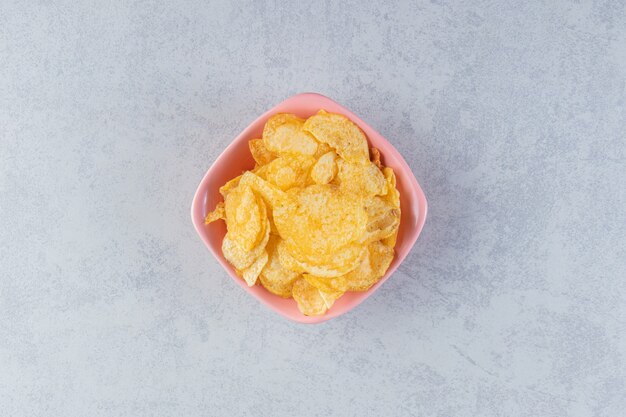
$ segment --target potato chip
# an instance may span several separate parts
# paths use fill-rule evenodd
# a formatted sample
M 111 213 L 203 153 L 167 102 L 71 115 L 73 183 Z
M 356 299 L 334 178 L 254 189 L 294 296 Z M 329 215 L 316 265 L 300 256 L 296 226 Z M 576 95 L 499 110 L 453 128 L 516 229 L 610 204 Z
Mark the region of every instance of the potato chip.
M 387 200 L 391 202 L 396 208 L 400 209 L 400 196 L 399 192 L 396 187 L 396 179 L 395 174 L 391 168 L 385 167 L 383 170 L 383 174 L 387 183 L 387 189 L 388 191 L 387 196 Z
M 267 217 L 264 203 L 261 198 L 257 198 L 250 187 L 245 185 L 240 185 L 227 194 L 225 201 L 225 210 L 228 232 L 233 240 L 243 249 L 248 251 L 258 244 L 263 237 L 265 223 Z
M 371 148 L 370 149 L 370 154 L 371 162 L 375 165 L 380 169 L 382 170 L 383 168 L 380 157 L 380 152 L 377 148 L 373 147 Z
M 321 291 L 329 293 L 341 292 L 342 293 L 346 291 L 348 287 L 346 281 L 345 276 L 341 276 L 333 278 L 326 278 L 308 274 L 304 274 L 303 277 L 312 285 Z
M 314 156 L 314 158 L 318 159 L 323 155 L 331 151 L 335 152 L 334 151 L 334 149 L 327 144 L 319 141 L 317 150 Z
M 389 237 L 397 231 L 400 220 L 400 210 L 387 201 L 380 197 L 374 197 L 365 203 L 366 211 L 368 215 L 368 220 L 366 232 L 359 241 L 366 244 Z
M 392 169 L 388 167 L 383 168 L 383 173 L 387 181 L 388 192 L 385 197 L 386 201 L 390 203 L 397 209 L 398 213 L 398 217 L 399 221 L 401 216 L 400 201 L 400 194 L 396 187 L 396 178 L 394 173 Z M 394 232 L 389 236 L 382 239 L 382 243 L 389 247 L 394 248 L 396 244 L 398 235 L 399 227 L 396 227 Z
M 369 162 L 365 164 L 355 164 L 339 159 L 337 162 L 338 169 L 337 176 L 337 182 L 342 190 L 366 197 L 377 195 L 385 195 L 387 192 L 387 182 L 383 174 L 380 169 L 376 167 L 373 163 Z
M 314 157 L 302 155 L 295 157 L 279 157 L 266 166 L 265 178 L 272 184 L 285 191 L 295 186 L 306 186 L 307 181 L 311 167 L 315 162 Z
M 339 156 L 348 162 L 364 164 L 369 162 L 369 152 L 366 137 L 359 127 L 343 115 L 330 113 L 321 111 L 307 119 L 302 129 L 310 133 L 319 141 L 327 144 L 334 148 Z
M 260 166 L 266 165 L 277 157 L 272 152 L 267 149 L 263 140 L 264 139 L 253 139 L 248 142 L 249 148 L 254 160 Z
M 373 242 L 368 247 L 367 254 L 363 259 L 360 265 L 354 270 L 344 276 L 348 291 L 366 291 L 380 279 L 385 273 L 394 257 L 394 253 L 393 249 L 379 242 Z
M 242 270 L 250 266 L 261 254 L 265 248 L 270 236 L 270 230 L 269 219 L 266 223 L 264 235 L 262 241 L 256 247 L 249 251 L 247 251 L 240 247 L 232 238 L 229 233 L 226 234 L 222 243 L 222 251 L 224 258 L 238 270 Z
M 291 154 L 314 155 L 317 150 L 317 141 L 308 133 L 302 130 L 304 120 L 292 114 L 287 114 L 281 113 L 273 116 L 266 122 L 263 132 L 263 140 L 266 148 L 270 151 L 277 154 Z
M 270 292 L 284 298 L 291 298 L 293 283 L 300 277 L 299 273 L 291 271 L 283 267 L 279 260 L 278 245 L 281 238 L 272 234 L 266 248 L 269 258 L 259 277 L 261 284 Z
M 321 255 L 314 253 L 304 254 L 296 248 L 290 247 L 285 240 L 283 250 L 290 254 L 282 256 L 289 261 L 285 263 L 292 262 L 290 269 L 302 272 L 306 272 L 321 277 L 332 278 L 346 274 L 356 268 L 367 251 L 363 245 L 355 244 L 348 245 L 335 251 L 333 255 Z
M 294 283 L 292 291 L 293 298 L 296 302 L 299 309 L 304 315 L 311 316 L 323 315 L 328 309 L 327 304 L 321 296 L 319 290 L 313 286 L 304 279 L 300 278 Z
M 224 202 L 219 202 L 214 210 L 206 215 L 205 220 L 205 224 L 209 224 L 217 220 L 224 219 L 226 218 L 224 204 Z
M 252 286 L 256 284 L 257 279 L 261 273 L 268 261 L 268 255 L 267 251 L 263 250 L 261 254 L 250 266 L 245 269 L 241 271 L 243 279 L 245 280 L 248 286 Z
M 253 190 L 261 195 L 268 206 L 273 209 L 275 205 L 283 205 L 287 199 L 287 194 L 275 186 L 266 181 L 254 173 L 248 171 L 243 174 L 240 181 L 241 185 L 246 185 L 252 188 Z
M 336 155 L 334 151 L 330 151 L 320 157 L 319 158 L 313 167 L 311 171 L 311 177 L 315 183 L 320 184 L 327 184 L 333 179 L 337 172 L 337 166 L 335 162 Z
M 242 176 L 243 175 L 240 175 L 232 179 L 222 186 L 219 190 L 220 194 L 225 198 L 226 198 L 227 194 L 239 185 L 239 182 Z
M 340 291 L 330 292 L 325 292 L 321 290 L 318 290 L 321 298 L 328 309 L 330 309 L 336 300 L 340 298 L 345 292 Z
M 328 256 L 338 249 L 360 238 L 366 229 L 367 216 L 363 205 L 340 192 L 338 188 L 332 185 L 313 185 L 305 188 L 294 188 L 288 191 L 289 198 L 286 204 L 275 207 L 273 215 L 274 221 L 281 237 L 286 240 L 290 247 L 298 247 L 300 253 Z

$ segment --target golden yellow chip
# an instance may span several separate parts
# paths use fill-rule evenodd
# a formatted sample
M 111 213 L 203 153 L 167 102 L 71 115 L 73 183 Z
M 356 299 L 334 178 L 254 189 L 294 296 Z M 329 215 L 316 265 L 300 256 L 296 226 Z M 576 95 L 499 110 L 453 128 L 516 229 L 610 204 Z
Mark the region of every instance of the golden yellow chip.
M 385 167 L 383 170 L 383 174 L 387 183 L 387 189 L 388 191 L 387 196 L 387 200 L 391 202 L 396 208 L 400 209 L 400 196 L 399 192 L 396 187 L 396 179 L 395 174 L 391 168 Z
M 282 205 L 287 198 L 287 194 L 272 184 L 266 181 L 254 173 L 248 171 L 243 174 L 240 181 L 241 185 L 247 185 L 262 196 L 265 203 L 272 209 L 277 205 Z
M 322 255 L 314 253 L 304 253 L 299 251 L 297 247 L 290 246 L 285 240 L 282 249 L 290 255 L 283 255 L 286 265 L 290 265 L 290 269 L 302 272 L 306 272 L 321 277 L 332 278 L 346 274 L 356 268 L 367 251 L 365 246 L 357 244 L 353 244 L 347 245 L 335 251 L 333 255 Z
M 232 179 L 222 186 L 219 190 L 220 193 L 225 199 L 228 194 L 231 191 L 237 187 L 242 176 L 243 175 L 240 175 Z
M 250 266 L 245 269 L 241 271 L 243 279 L 245 280 L 248 286 L 252 286 L 256 284 L 257 279 L 261 273 L 268 261 L 268 255 L 267 251 L 263 250 L 261 254 Z
M 262 285 L 270 292 L 284 298 L 291 298 L 293 283 L 301 276 L 296 272 L 291 271 L 283 267 L 279 260 L 278 245 L 281 238 L 272 234 L 266 248 L 269 256 L 268 261 L 261 273 L 259 279 Z
M 383 168 L 383 173 L 387 181 L 388 192 L 385 197 L 386 201 L 390 203 L 397 209 L 398 213 L 398 219 L 400 220 L 401 215 L 400 202 L 400 194 L 396 187 L 396 178 L 394 173 L 392 169 L 388 167 Z M 389 247 L 394 248 L 396 244 L 398 235 L 399 227 L 396 227 L 394 232 L 389 236 L 382 239 L 382 243 Z
M 337 166 L 335 162 L 336 154 L 334 151 L 330 151 L 320 157 L 319 158 L 313 167 L 311 171 L 311 177 L 315 183 L 320 184 L 327 184 L 333 179 L 336 174 L 337 170 Z
M 249 251 L 247 251 L 240 247 L 231 237 L 229 233 L 227 233 L 222 242 L 222 251 L 224 258 L 238 270 L 242 270 L 250 266 L 261 254 L 263 250 L 264 250 L 269 239 L 270 229 L 269 220 L 266 220 L 265 233 L 261 242 L 256 247 Z
M 273 116 L 266 122 L 263 132 L 263 140 L 266 148 L 270 151 L 276 154 L 291 154 L 314 155 L 317 150 L 317 141 L 309 134 L 302 130 L 304 120 L 292 114 L 285 114 L 281 113 Z
M 230 191 L 225 199 L 225 212 L 228 232 L 233 240 L 244 250 L 249 251 L 258 244 L 263 237 L 265 223 L 267 218 L 265 206 L 261 198 L 257 198 L 250 187 L 245 185 L 241 185 Z
M 307 181 L 311 167 L 315 163 L 314 157 L 302 155 L 303 156 L 291 157 L 282 156 L 276 159 L 266 166 L 265 179 L 282 190 L 287 190 L 295 186 L 306 186 Z
M 328 278 L 320 277 L 308 274 L 304 274 L 303 277 L 312 285 L 321 291 L 328 293 L 345 292 L 348 288 L 345 276 L 341 276 L 333 278 Z
M 330 292 L 326 292 L 319 290 L 320 296 L 324 302 L 327 308 L 330 309 L 336 300 L 340 298 L 345 292 L 340 291 Z
M 224 202 L 219 202 L 216 206 L 216 208 L 205 217 L 205 224 L 209 224 L 217 220 L 224 219 L 226 218 L 224 204 Z
M 321 296 L 319 290 L 313 286 L 304 279 L 300 278 L 294 283 L 292 291 L 293 298 L 297 303 L 298 308 L 304 315 L 311 316 L 323 315 L 328 309 L 327 304 Z
M 345 278 L 348 291 L 366 291 L 382 277 L 388 268 L 394 256 L 394 250 L 380 242 L 373 242 L 368 247 L 367 253 L 360 265 L 356 269 L 345 275 Z
M 394 234 L 398 229 L 400 221 L 400 210 L 386 200 L 380 197 L 375 197 L 365 202 L 366 211 L 368 215 L 367 231 L 359 241 L 366 244 L 386 238 Z
M 326 256 L 332 255 L 336 250 L 360 238 L 364 233 L 367 222 L 367 214 L 361 202 L 350 198 L 333 185 L 314 185 L 304 188 L 294 188 L 289 190 L 287 203 L 274 207 L 273 218 L 280 235 L 290 246 L 299 248 L 299 253 Z
M 373 147 L 371 148 L 370 149 L 370 154 L 371 162 L 375 165 L 380 169 L 382 170 L 383 168 L 380 157 L 380 152 L 377 148 Z
M 320 142 L 326 143 L 336 150 L 340 157 L 349 162 L 363 164 L 369 162 L 369 152 L 366 137 L 359 127 L 343 115 L 330 113 L 324 111 L 320 111 L 315 115 L 308 118 L 304 124 L 303 130 L 309 132 Z
M 338 169 L 337 176 L 337 180 L 342 190 L 366 197 L 377 195 L 385 195 L 387 192 L 387 182 L 383 174 L 380 169 L 370 162 L 363 164 L 356 164 L 347 162 L 343 160 L 337 160 Z
M 274 154 L 266 148 L 263 139 L 253 139 L 248 142 L 250 151 L 256 163 L 260 166 L 265 165 L 269 163 L 277 157 Z

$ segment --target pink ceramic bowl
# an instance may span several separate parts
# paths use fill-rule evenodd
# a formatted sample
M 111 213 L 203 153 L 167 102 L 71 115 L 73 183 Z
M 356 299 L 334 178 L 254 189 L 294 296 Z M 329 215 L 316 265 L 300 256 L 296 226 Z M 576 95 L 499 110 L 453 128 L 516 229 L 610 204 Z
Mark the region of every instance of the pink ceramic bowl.
M 427 210 L 427 202 L 424 194 L 406 162 L 397 150 L 381 135 L 352 112 L 327 97 L 313 93 L 303 93 L 291 97 L 264 113 L 239 134 L 217 159 L 204 176 L 195 194 L 192 205 L 191 214 L 194 226 L 204 243 L 236 284 L 274 311 L 292 320 L 303 323 L 320 323 L 342 315 L 358 305 L 377 290 L 391 275 L 405 258 L 418 238 L 425 221 Z M 233 267 L 224 259 L 221 249 L 222 240 L 226 231 L 224 222 L 220 221 L 205 225 L 204 218 L 223 198 L 219 193 L 219 187 L 232 178 L 254 167 L 254 162 L 248 148 L 249 139 L 261 137 L 263 127 L 269 117 L 277 113 L 292 113 L 305 119 L 316 113 L 320 108 L 331 112 L 344 114 L 361 128 L 367 135 L 370 145 L 380 149 L 383 165 L 392 167 L 397 177 L 397 184 L 401 198 L 401 220 L 396 249 L 396 256 L 384 277 L 366 292 L 349 292 L 339 299 L 325 315 L 310 317 L 301 314 L 294 300 L 282 298 L 272 294 L 259 285 L 248 287 L 244 281 L 236 275 Z

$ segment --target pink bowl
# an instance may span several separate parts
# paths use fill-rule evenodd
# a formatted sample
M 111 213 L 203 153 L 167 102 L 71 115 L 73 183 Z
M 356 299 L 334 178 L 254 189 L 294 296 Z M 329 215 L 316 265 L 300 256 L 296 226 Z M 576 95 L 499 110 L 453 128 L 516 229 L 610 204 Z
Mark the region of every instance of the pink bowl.
M 320 323 L 342 315 L 358 305 L 377 290 L 391 275 L 405 258 L 418 238 L 425 221 L 427 210 L 427 202 L 424 194 L 406 162 L 397 150 L 381 135 L 352 112 L 327 97 L 313 93 L 302 93 L 289 98 L 266 112 L 249 125 L 223 152 L 209 169 L 202 180 L 196 192 L 192 203 L 191 214 L 194 226 L 204 243 L 236 284 L 273 310 L 289 319 L 303 323 Z M 397 177 L 397 184 L 401 198 L 401 220 L 396 249 L 396 255 L 390 267 L 383 278 L 366 292 L 349 292 L 339 299 L 325 315 L 310 317 L 301 314 L 294 300 L 282 298 L 272 294 L 259 285 L 248 287 L 246 283 L 236 275 L 234 268 L 224 259 L 221 249 L 222 240 L 226 231 L 224 222 L 218 221 L 205 226 L 204 217 L 223 199 L 219 192 L 219 187 L 232 178 L 254 167 L 254 162 L 248 148 L 249 139 L 261 137 L 263 127 L 269 117 L 277 113 L 292 113 L 305 119 L 316 113 L 320 108 L 331 112 L 344 114 L 360 127 L 367 135 L 370 145 L 380 149 L 383 165 L 392 167 Z

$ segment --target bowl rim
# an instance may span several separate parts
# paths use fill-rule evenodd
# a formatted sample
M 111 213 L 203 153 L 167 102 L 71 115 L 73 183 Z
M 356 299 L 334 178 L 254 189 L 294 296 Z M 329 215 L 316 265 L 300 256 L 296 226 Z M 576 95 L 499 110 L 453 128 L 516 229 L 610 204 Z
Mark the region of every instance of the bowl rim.
M 246 126 L 215 159 L 207 170 L 195 191 L 191 206 L 191 216 L 194 227 L 199 236 L 216 260 L 221 264 L 225 271 L 236 283 L 264 305 L 285 318 L 299 323 L 310 324 L 315 324 L 324 322 L 340 316 L 350 311 L 359 305 L 375 292 L 395 271 L 404 261 L 412 249 L 424 226 L 428 210 L 427 198 L 409 166 L 398 150 L 381 134 L 347 108 L 331 99 L 319 93 L 306 92 L 293 95 L 272 107 Z M 223 259 L 220 253 L 216 253 L 211 244 L 208 237 L 209 233 L 205 230 L 203 210 L 205 206 L 209 179 L 211 175 L 226 154 L 249 136 L 259 123 L 275 113 L 284 112 L 286 110 L 277 110 L 290 104 L 295 104 L 310 99 L 326 102 L 341 111 L 334 111 L 343 114 L 365 131 L 369 130 L 377 136 L 377 140 L 385 143 L 387 148 L 384 154 L 391 152 L 409 181 L 410 188 L 414 191 L 418 206 L 418 215 L 416 225 L 407 238 L 407 248 L 401 259 L 393 266 L 389 268 L 383 277 L 379 281 L 366 291 L 350 306 L 334 313 L 332 307 L 324 316 L 306 316 L 302 314 L 295 316 L 287 314 L 268 300 L 258 296 L 248 288 L 246 283 L 236 275 L 234 268 Z M 367 134 L 369 146 L 372 140 Z

